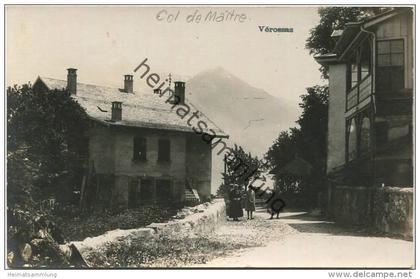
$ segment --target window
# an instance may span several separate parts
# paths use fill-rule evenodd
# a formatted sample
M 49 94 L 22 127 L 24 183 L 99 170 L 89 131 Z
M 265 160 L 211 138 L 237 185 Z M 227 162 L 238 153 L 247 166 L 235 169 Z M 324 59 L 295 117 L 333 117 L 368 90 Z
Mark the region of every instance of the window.
M 376 88 L 380 91 L 397 91 L 404 88 L 404 43 L 402 39 L 396 40 L 378 41 L 377 46 L 377 67 L 377 83 Z
M 172 189 L 171 184 L 172 186 L 171 180 L 167 179 L 160 179 L 156 180 L 156 193 L 157 199 L 162 200 L 170 200 L 172 197 Z
M 365 109 L 346 121 L 346 160 L 351 161 L 357 158 L 363 159 L 371 150 L 372 141 L 371 136 L 371 113 L 370 109 Z
M 350 89 L 351 88 L 355 87 L 358 83 L 358 70 L 357 59 L 357 55 L 354 55 L 351 60 L 350 65 L 351 76 L 350 77 L 351 85 Z
M 348 138 L 347 139 L 347 157 L 348 161 L 351 161 L 356 158 L 357 154 L 357 130 L 355 118 L 352 118 L 348 124 L 347 131 Z
M 133 160 L 139 161 L 143 160 L 144 162 L 147 158 L 147 151 L 146 139 L 141 137 L 134 137 L 133 144 Z
M 160 139 L 158 143 L 158 161 L 163 162 L 169 162 L 170 160 L 170 141 L 165 139 Z
M 364 79 L 370 75 L 372 71 L 372 66 L 371 68 L 372 63 L 371 54 L 372 52 L 370 42 L 367 38 L 359 48 L 355 50 L 349 61 L 349 90 L 352 89 L 362 82 Z
M 143 203 L 145 203 L 150 202 L 154 200 L 154 187 L 153 180 L 149 178 L 141 178 L 140 181 L 140 198 Z
M 370 149 L 370 120 L 368 117 L 364 117 L 362 121 L 360 133 L 360 149 L 361 153 L 365 153 L 369 151 Z
M 360 50 L 360 79 L 361 81 L 371 74 L 371 68 L 372 62 L 371 58 L 372 54 L 371 48 L 369 40 L 365 40 Z

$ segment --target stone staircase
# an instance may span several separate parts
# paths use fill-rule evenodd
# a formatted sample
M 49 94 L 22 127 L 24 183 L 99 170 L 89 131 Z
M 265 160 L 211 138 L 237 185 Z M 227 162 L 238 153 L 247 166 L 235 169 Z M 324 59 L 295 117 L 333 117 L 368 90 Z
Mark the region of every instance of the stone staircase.
M 187 181 L 184 193 L 185 199 L 185 204 L 192 206 L 200 203 L 200 198 L 198 194 L 197 190 L 192 187 L 193 185 L 191 181 L 187 180 Z

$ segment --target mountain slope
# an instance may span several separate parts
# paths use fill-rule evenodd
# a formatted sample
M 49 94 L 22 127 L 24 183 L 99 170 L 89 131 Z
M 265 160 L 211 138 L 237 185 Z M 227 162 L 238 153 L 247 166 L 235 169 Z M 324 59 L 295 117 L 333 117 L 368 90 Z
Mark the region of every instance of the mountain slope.
M 228 72 L 222 68 L 216 68 L 216 69 L 205 71 L 198 74 L 186 82 L 186 97 L 193 102 L 196 107 L 204 113 L 230 136 L 230 140 L 225 140 L 228 146 L 232 146 L 236 143 L 242 146 L 253 155 L 262 158 L 264 154 L 268 149 L 281 131 L 293 126 L 298 114 L 297 110 L 283 101 L 269 94 L 263 90 L 255 88 Z M 212 182 L 212 192 L 215 193 L 222 182 L 223 162 L 222 156 L 217 155 L 218 147 L 213 151 Z
M 220 67 L 215 69 L 199 73 L 188 81 L 186 86 L 187 96 L 193 103 L 229 135 L 231 140 L 243 146 L 255 155 L 262 156 L 267 150 L 282 129 L 286 129 L 293 125 L 298 112 L 281 100 L 269 94 L 263 90 L 255 88 Z

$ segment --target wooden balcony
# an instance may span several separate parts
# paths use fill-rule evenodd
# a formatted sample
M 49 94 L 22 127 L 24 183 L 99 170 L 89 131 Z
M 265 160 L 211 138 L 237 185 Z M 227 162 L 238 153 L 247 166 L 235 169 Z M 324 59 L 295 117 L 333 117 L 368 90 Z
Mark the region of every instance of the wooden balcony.
M 354 107 L 367 98 L 371 95 L 372 87 L 372 78 L 371 76 L 367 76 L 366 78 L 361 81 L 362 82 L 350 90 L 347 94 L 347 98 L 346 102 L 347 110 L 349 110 Z

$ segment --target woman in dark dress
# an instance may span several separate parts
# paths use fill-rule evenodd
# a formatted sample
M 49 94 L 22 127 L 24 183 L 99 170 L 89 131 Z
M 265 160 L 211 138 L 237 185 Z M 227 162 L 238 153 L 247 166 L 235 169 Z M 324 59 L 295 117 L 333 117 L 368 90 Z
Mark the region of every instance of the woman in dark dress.
M 229 208 L 229 217 L 234 219 L 233 220 L 238 222 L 238 218 L 243 216 L 243 212 L 241 202 L 241 192 L 238 185 L 234 185 L 232 189 L 229 194 L 229 199 L 230 203 Z

